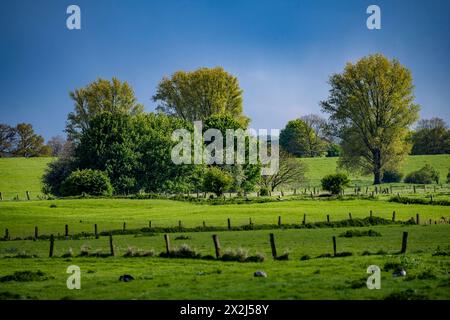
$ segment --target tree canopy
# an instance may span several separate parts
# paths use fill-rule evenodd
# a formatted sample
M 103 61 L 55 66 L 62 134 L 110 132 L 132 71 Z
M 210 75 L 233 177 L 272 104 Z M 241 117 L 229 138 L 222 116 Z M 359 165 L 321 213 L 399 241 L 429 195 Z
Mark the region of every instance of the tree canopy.
M 83 131 L 89 129 L 89 121 L 95 116 L 103 112 L 116 113 L 121 113 L 135 115 L 143 112 L 143 105 L 138 103 L 132 88 L 127 82 L 123 82 L 113 77 L 111 81 L 103 79 L 99 79 L 84 87 L 70 92 L 70 96 L 74 103 L 74 111 L 69 113 L 66 126 L 66 130 L 69 140 L 78 141 Z
M 411 140 L 413 145 L 412 150 L 412 154 L 416 155 L 433 154 L 441 154 L 450 153 L 450 130 L 448 130 L 448 127 L 444 120 L 440 118 L 434 118 L 430 119 L 423 119 L 419 121 L 415 131 L 412 134 Z
M 419 107 L 414 101 L 412 73 L 395 59 L 390 60 L 380 54 L 374 54 L 363 58 L 355 63 L 348 63 L 342 74 L 335 74 L 331 76 L 329 82 L 331 86 L 328 99 L 321 102 L 323 111 L 330 114 L 330 118 L 338 128 L 340 137 L 342 141 L 342 152 L 340 160 L 340 165 L 347 168 L 358 169 L 366 173 L 374 173 L 374 184 L 380 184 L 384 170 L 395 169 L 410 150 L 410 146 L 406 140 L 409 127 L 417 120 Z
M 159 103 L 157 109 L 160 111 L 170 115 L 174 115 L 190 122 L 200 120 L 204 120 L 210 116 L 215 114 L 230 115 L 240 122 L 244 126 L 248 125 L 249 119 L 243 115 L 242 96 L 242 90 L 239 85 L 237 78 L 233 76 L 220 67 L 214 68 L 200 68 L 192 72 L 180 71 L 175 72 L 170 78 L 166 77 L 162 79 L 157 88 L 157 93 L 152 97 L 154 101 Z

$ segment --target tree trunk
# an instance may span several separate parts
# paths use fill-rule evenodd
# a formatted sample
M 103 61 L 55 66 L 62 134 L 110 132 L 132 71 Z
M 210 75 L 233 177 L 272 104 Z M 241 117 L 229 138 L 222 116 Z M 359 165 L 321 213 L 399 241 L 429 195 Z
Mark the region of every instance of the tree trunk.
M 377 185 L 381 183 L 381 157 L 380 150 L 376 150 L 373 152 L 374 160 L 374 167 L 373 171 L 374 175 L 374 185 Z

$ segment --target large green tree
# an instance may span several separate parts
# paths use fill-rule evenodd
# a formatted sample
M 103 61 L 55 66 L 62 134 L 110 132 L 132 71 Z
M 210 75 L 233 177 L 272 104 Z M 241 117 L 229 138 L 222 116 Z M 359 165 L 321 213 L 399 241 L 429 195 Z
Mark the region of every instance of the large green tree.
M 243 125 L 248 125 L 248 118 L 243 115 L 242 96 L 242 91 L 239 85 L 237 78 L 233 76 L 220 67 L 215 68 L 200 68 L 191 72 L 180 71 L 176 72 L 169 78 L 166 77 L 162 79 L 157 88 L 157 93 L 153 96 L 153 100 L 158 103 L 158 110 L 170 115 L 174 115 L 188 121 L 204 120 L 214 114 L 231 115 Z
M 42 136 L 35 133 L 31 124 L 21 123 L 16 126 L 15 130 L 16 136 L 16 143 L 13 150 L 13 153 L 15 156 L 22 157 L 50 156 L 51 152 L 49 147 L 44 145 L 44 139 Z
M 122 82 L 116 78 L 112 78 L 112 80 L 99 79 L 82 88 L 70 92 L 70 96 L 74 103 L 74 111 L 69 113 L 67 121 L 66 130 L 69 140 L 73 140 L 78 142 L 82 132 L 88 129 L 90 120 L 97 115 L 103 112 L 128 114 L 135 115 L 143 112 L 143 106 L 138 103 L 131 86 L 126 82 Z
M 440 118 L 434 118 L 430 119 L 423 119 L 419 121 L 416 129 L 413 133 L 411 138 L 413 145 L 412 150 L 412 154 L 416 155 L 431 154 L 441 154 L 450 153 L 450 132 L 444 120 Z
M 289 121 L 285 128 L 281 130 L 279 139 L 281 147 L 288 152 L 296 156 L 303 157 L 314 157 L 322 155 L 326 149 L 326 144 L 319 134 L 321 134 L 320 123 L 315 121 L 316 119 L 310 116 Z
M 342 73 L 331 75 L 329 82 L 331 87 L 328 99 L 321 102 L 323 111 L 330 114 L 330 118 L 339 129 L 339 133 L 342 140 L 342 152 L 340 160 L 340 165 L 349 169 L 359 169 L 367 173 L 374 173 L 374 184 L 380 184 L 384 170 L 396 168 L 411 148 L 406 141 L 409 126 L 417 120 L 419 107 L 414 101 L 413 88 L 413 79 L 410 71 L 399 63 L 396 59 L 390 60 L 380 54 L 374 54 L 363 58 L 355 63 L 348 63 Z

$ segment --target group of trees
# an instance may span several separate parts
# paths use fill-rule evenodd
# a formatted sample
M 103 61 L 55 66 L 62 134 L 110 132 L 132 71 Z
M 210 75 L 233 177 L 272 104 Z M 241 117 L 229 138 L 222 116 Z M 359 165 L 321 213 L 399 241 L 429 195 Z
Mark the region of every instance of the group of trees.
M 340 168 L 374 174 L 374 184 L 398 178 L 397 173 L 403 159 L 412 149 L 415 154 L 448 152 L 449 132 L 445 123 L 441 119 L 421 120 L 415 132 L 411 133 L 410 127 L 418 118 L 419 106 L 414 103 L 412 74 L 398 62 L 377 54 L 365 57 L 355 63 L 348 63 L 342 73 L 331 75 L 329 97 L 321 103 L 322 111 L 330 116 L 328 120 L 316 115 L 308 115 L 289 122 L 280 134 L 280 169 L 275 175 L 260 177 L 260 164 L 208 165 L 174 164 L 171 159 L 171 151 L 175 143 L 170 136 L 175 129 L 193 130 L 193 121 L 204 120 L 203 130 L 216 127 L 225 136 L 225 129 L 247 129 L 250 119 L 243 114 L 242 92 L 237 79 L 221 68 L 201 68 L 192 72 L 179 71 L 161 80 L 152 99 L 158 104 L 156 113 L 146 113 L 138 102 L 130 85 L 115 78 L 110 81 L 102 79 L 69 93 L 76 107 L 68 116 L 66 129 L 68 140 L 53 137 L 46 146 L 60 157 L 50 164 L 44 178 L 45 191 L 57 195 L 63 195 L 72 192 L 80 192 L 79 183 L 88 181 L 92 190 L 104 185 L 106 193 L 126 194 L 137 192 L 211 191 L 219 195 L 228 190 L 240 192 L 252 190 L 258 185 L 267 192 L 287 183 L 292 184 L 304 182 L 307 168 L 297 157 L 338 156 Z M 1 153 L 16 146 L 17 154 L 28 156 L 34 153 L 25 150 L 31 140 L 42 153 L 43 138 L 33 134 L 30 126 L 11 133 L 3 127 L 0 132 L 2 138 Z M 342 175 L 324 179 L 330 190 L 337 191 L 335 185 L 349 183 Z
M 44 144 L 44 138 L 41 136 L 35 133 L 31 124 L 19 123 L 14 127 L 4 124 L 0 124 L 0 157 L 26 157 L 51 156 L 52 150 L 50 146 Z
M 220 68 L 209 69 L 204 68 L 191 72 L 177 72 L 170 78 L 164 78 L 159 85 L 154 100 L 160 103 L 157 113 L 146 113 L 136 101 L 133 90 L 127 83 L 114 78 L 111 81 L 100 79 L 70 94 L 75 104 L 75 110 L 69 114 L 66 129 L 73 148 L 50 164 L 43 178 L 45 192 L 57 195 L 69 195 L 67 190 L 78 194 L 82 191 L 74 181 L 86 181 L 95 176 L 92 172 L 102 172 L 107 176 L 115 194 L 128 194 L 143 191 L 147 192 L 210 191 L 219 195 L 228 190 L 239 192 L 253 190 L 260 180 L 260 164 L 251 164 L 215 165 L 173 164 L 171 157 L 171 152 L 176 142 L 172 140 L 172 133 L 177 129 L 185 129 L 193 133 L 193 120 L 203 120 L 203 131 L 213 128 L 220 130 L 224 138 L 226 129 L 246 129 L 249 119 L 242 114 L 242 91 L 239 87 L 236 79 Z M 83 170 L 93 170 L 88 174 L 83 174 Z M 72 177 L 74 172 L 78 172 L 77 177 Z

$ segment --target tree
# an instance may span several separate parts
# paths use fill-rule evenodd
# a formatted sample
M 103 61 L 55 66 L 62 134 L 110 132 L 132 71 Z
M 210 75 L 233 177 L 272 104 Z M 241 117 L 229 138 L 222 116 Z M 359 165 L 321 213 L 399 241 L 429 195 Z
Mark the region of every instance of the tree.
M 27 157 L 46 156 L 50 155 L 50 151 L 44 144 L 44 138 L 41 136 L 35 133 L 31 124 L 21 123 L 16 126 L 15 132 L 17 136 L 16 141 L 17 141 L 13 152 L 15 156 L 23 157 Z
M 278 172 L 273 175 L 261 176 L 260 182 L 262 189 L 268 189 L 274 191 L 276 187 L 281 185 L 294 184 L 300 184 L 306 181 L 306 177 L 307 167 L 304 163 L 290 154 L 280 149 L 279 168 Z
M 78 142 L 82 132 L 89 128 L 89 121 L 95 116 L 103 112 L 114 113 L 112 114 L 120 113 L 134 115 L 139 114 L 143 112 L 143 106 L 137 102 L 132 88 L 127 82 L 123 82 L 113 77 L 111 81 L 102 79 L 99 79 L 83 88 L 77 89 L 69 94 L 75 105 L 75 110 L 68 115 L 66 130 L 69 140 L 73 140 Z
M 231 176 L 227 173 L 216 167 L 210 167 L 207 171 L 204 178 L 204 189 L 211 192 L 215 193 L 219 197 L 231 187 L 233 180 Z
M 233 117 L 245 126 L 248 124 L 248 118 L 243 115 L 242 98 L 242 91 L 239 85 L 237 78 L 233 76 L 220 67 L 214 68 L 200 68 L 191 72 L 180 71 L 176 72 L 169 78 L 163 78 L 157 87 L 157 91 L 153 98 L 154 101 L 160 103 L 156 109 L 169 115 L 174 115 L 190 122 L 199 120 L 203 120 L 212 115 L 219 114 L 223 115 L 227 114 Z
M 3 156 L 12 154 L 15 143 L 16 137 L 16 132 L 15 128 L 10 126 L 6 124 L 0 124 L 0 157 L 4 157 Z
M 343 173 L 338 173 L 334 174 L 327 175 L 323 178 L 321 180 L 322 189 L 323 189 L 330 192 L 334 195 L 340 194 L 344 189 L 345 187 L 349 185 L 350 181 L 347 175 Z
M 279 143 L 281 147 L 293 155 L 301 157 L 313 157 L 322 155 L 326 149 L 326 145 L 322 139 L 318 135 L 320 132 L 319 125 L 314 118 L 307 116 L 306 121 L 301 118 L 289 121 L 285 128 L 280 133 Z M 310 124 L 314 125 L 314 129 L 311 125 Z
M 412 154 L 416 155 L 433 154 L 441 154 L 450 153 L 450 132 L 447 125 L 443 119 L 439 118 L 433 118 L 428 120 L 426 119 L 419 120 L 416 130 L 412 135 L 412 141 L 413 145 L 412 150 Z
M 231 175 L 233 179 L 233 184 L 232 189 L 239 192 L 242 191 L 252 191 L 255 187 L 261 175 L 261 164 L 250 164 L 247 157 L 242 165 L 236 162 L 237 156 L 238 138 L 234 137 L 234 157 L 235 163 L 233 164 L 214 165 L 219 167 L 224 171 Z M 203 133 L 210 129 L 216 129 L 220 131 L 223 138 L 222 143 L 224 150 L 223 155 L 225 160 L 227 150 L 226 149 L 226 129 L 237 130 L 245 130 L 246 127 L 230 115 L 224 115 L 216 114 L 205 119 L 203 127 Z M 249 152 L 249 140 L 252 137 L 245 137 L 245 148 L 246 156 Z M 208 143 L 204 142 L 206 146 Z
M 51 155 L 55 157 L 60 155 L 63 152 L 66 141 L 63 137 L 58 135 L 53 137 L 47 142 L 47 146 L 51 149 Z
M 410 145 L 406 141 L 409 126 L 417 120 L 419 107 L 414 101 L 412 77 L 411 72 L 396 60 L 390 60 L 379 54 L 361 58 L 356 64 L 348 63 L 343 73 L 331 75 L 329 83 L 331 87 L 328 99 L 321 102 L 323 111 L 330 114 L 330 119 L 339 130 L 339 134 L 342 141 L 342 152 L 339 163 L 341 167 L 360 170 L 374 175 L 374 184 L 380 184 L 383 171 L 396 169 L 410 149 Z

